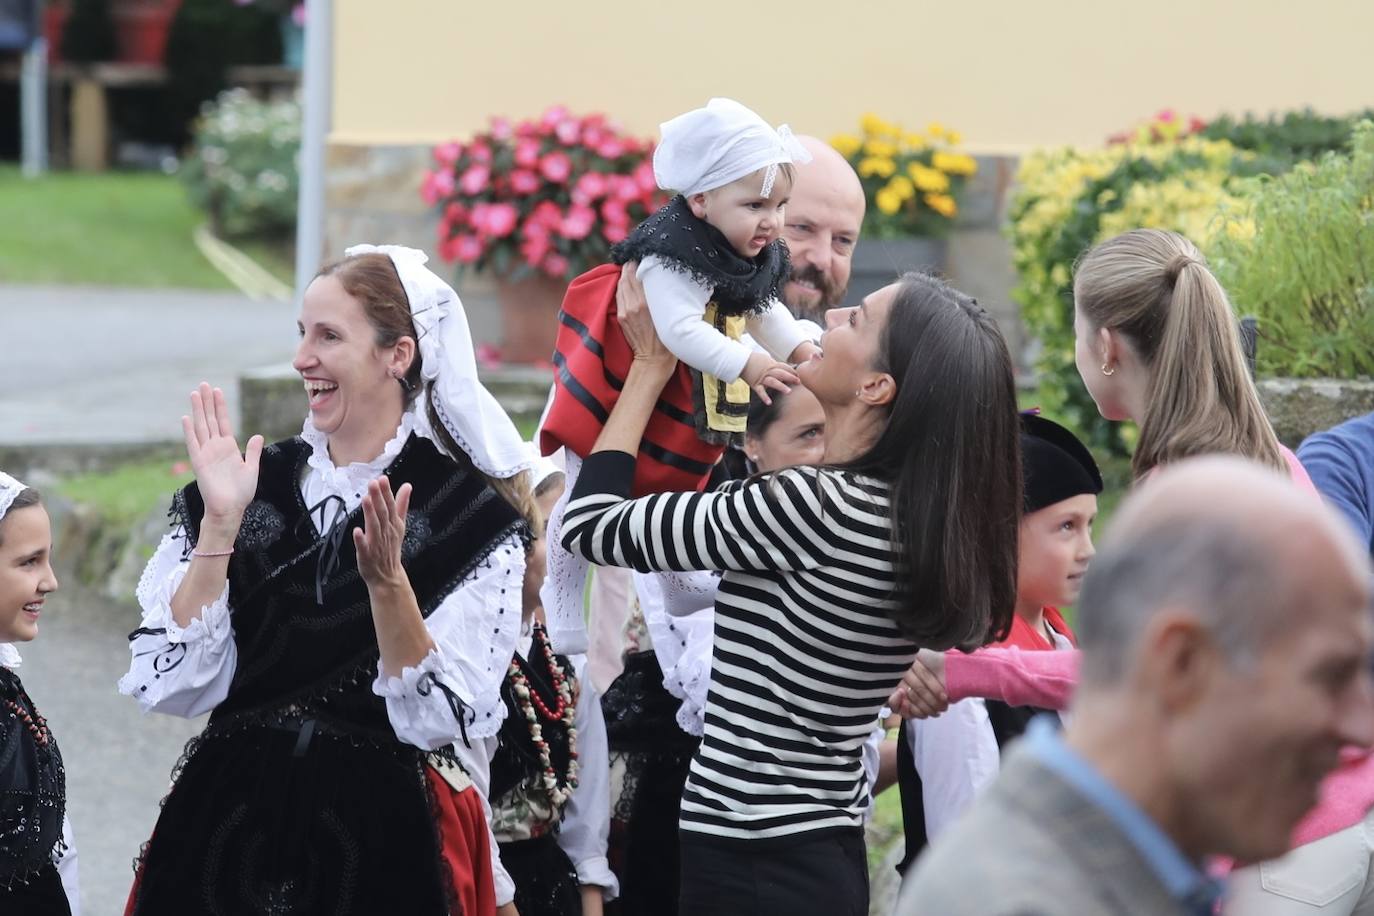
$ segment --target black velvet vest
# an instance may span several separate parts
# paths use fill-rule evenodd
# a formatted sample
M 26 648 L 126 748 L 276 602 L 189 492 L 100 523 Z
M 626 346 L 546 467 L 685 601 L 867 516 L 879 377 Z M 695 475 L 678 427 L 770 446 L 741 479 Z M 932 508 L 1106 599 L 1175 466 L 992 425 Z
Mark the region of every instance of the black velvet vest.
M 500 730 L 498 748 L 490 764 L 490 798 L 495 801 L 528 779 L 538 778 L 542 771 L 538 750 L 535 746 L 528 722 L 516 696 L 512 680 L 508 675 L 501 688 L 502 697 L 507 707 L 507 715 Z M 528 659 L 517 654 L 514 660 L 524 674 L 531 690 L 551 709 L 557 704 L 558 695 L 549 673 L 541 642 L 540 630 L 536 634 Z M 564 782 L 569 765 L 570 747 L 568 731 L 563 722 L 551 723 L 536 711 L 542 739 L 549 745 L 549 757 L 561 786 Z M 572 687 L 572 694 L 575 703 L 578 689 L 576 674 L 566 657 L 559 655 L 556 660 Z
M 396 740 L 382 699 L 371 692 L 379 654 L 367 590 L 357 570 L 351 531 L 362 524 L 361 509 L 349 514 L 323 535 L 317 533 L 299 491 L 309 447 L 298 438 L 272 445 L 263 453 L 258 492 L 247 510 L 229 567 L 229 595 L 238 659 L 228 696 L 213 712 L 207 731 L 189 744 L 143 860 L 135 913 L 309 914 L 448 913 L 453 898 L 425 772 L 426 752 Z M 425 439 L 412 435 L 386 472 L 394 489 L 407 482 L 414 487 L 401 556 L 422 613 L 427 616 L 513 533 L 528 534 L 517 512 L 475 472 L 461 468 Z M 194 545 L 204 507 L 194 483 L 178 493 L 172 510 Z
M 43 869 L 52 867 L 52 854 L 62 841 L 62 826 L 65 810 L 65 773 L 61 755 L 55 740 L 49 733 L 46 744 L 39 744 L 29 723 L 37 726 L 42 720 L 17 675 L 7 668 L 0 667 L 0 888 L 27 881 Z

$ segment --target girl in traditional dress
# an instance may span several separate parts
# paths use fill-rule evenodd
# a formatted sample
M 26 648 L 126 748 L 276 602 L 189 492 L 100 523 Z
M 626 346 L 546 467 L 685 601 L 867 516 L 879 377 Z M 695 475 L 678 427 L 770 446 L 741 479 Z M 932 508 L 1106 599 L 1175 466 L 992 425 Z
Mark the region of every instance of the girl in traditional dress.
M 51 525 L 38 493 L 8 474 L 0 472 L 0 912 L 38 916 L 67 916 L 80 913 L 74 870 L 75 850 L 69 846 L 70 830 L 66 820 L 65 770 L 56 739 L 17 675 L 21 659 L 13 644 L 34 640 L 46 598 L 59 587 L 51 565 Z
M 463 308 L 452 289 L 424 266 L 425 255 L 407 248 L 359 246 L 321 272 L 305 292 L 298 324 L 301 340 L 294 362 L 310 404 L 302 435 L 266 447 L 255 435 L 240 452 L 222 393 L 202 384 L 182 425 L 196 481 L 175 495 L 171 513 L 176 529 L 163 538 L 138 587 L 144 623 L 131 637 L 132 665 L 119 687 L 147 709 L 188 716 L 211 712 L 209 725 L 188 745 L 139 866 L 128 913 L 481 914 L 495 909 L 485 798 L 487 765 L 479 740 L 497 734 L 506 715 L 500 689 L 520 631 L 526 548 L 531 539 L 526 450 L 509 419 L 479 381 Z M 434 767 L 461 761 L 463 778 L 453 787 Z

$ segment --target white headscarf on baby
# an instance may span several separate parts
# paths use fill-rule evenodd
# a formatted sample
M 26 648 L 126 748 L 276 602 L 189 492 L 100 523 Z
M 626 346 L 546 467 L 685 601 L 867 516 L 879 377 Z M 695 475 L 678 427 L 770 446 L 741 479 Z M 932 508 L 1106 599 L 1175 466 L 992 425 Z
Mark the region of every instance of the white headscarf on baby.
M 482 473 L 502 480 L 529 469 L 531 463 L 523 439 L 501 405 L 479 380 L 471 336 L 463 305 L 454 289 L 424 265 L 428 259 L 424 252 L 403 246 L 361 244 L 346 249 L 346 257 L 377 252 L 390 257 L 402 282 L 418 337 L 422 379 L 432 383 L 435 412 L 444 427 Z M 417 431 L 442 447 L 427 419 L 426 396 L 423 391 L 417 399 Z
M 775 129 L 750 109 L 730 99 L 714 98 L 703 108 L 693 110 L 660 125 L 662 138 L 653 155 L 654 174 L 659 187 L 689 196 L 721 187 L 761 169 L 766 169 L 761 194 L 766 197 L 771 194 L 779 164 L 810 162 L 812 157 L 785 125 Z

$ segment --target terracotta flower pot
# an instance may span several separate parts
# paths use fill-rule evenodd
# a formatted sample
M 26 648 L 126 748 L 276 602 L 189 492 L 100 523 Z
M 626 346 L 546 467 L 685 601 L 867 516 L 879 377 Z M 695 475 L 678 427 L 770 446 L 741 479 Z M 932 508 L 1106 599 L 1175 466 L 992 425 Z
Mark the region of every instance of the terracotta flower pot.
M 558 324 L 557 317 L 567 285 L 566 281 L 539 274 L 517 281 L 501 278 L 496 280 L 496 290 L 501 309 L 503 332 L 502 356 L 507 362 L 522 364 L 549 362 L 553 353 Z

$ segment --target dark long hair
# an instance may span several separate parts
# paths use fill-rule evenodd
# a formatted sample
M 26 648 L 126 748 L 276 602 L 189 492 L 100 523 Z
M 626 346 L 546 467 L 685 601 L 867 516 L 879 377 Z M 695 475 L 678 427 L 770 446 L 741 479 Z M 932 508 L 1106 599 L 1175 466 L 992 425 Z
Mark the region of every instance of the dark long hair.
M 1006 636 L 1012 621 L 1016 593 L 1018 534 L 1022 489 L 1019 427 L 1012 362 L 1004 339 L 992 317 L 971 298 L 930 275 L 909 272 L 900 279 L 879 344 L 877 369 L 893 375 L 897 390 L 886 425 L 871 449 L 841 467 L 888 482 L 892 539 L 899 570 L 899 603 L 892 615 L 903 632 L 919 645 L 933 649 L 972 648 Z

